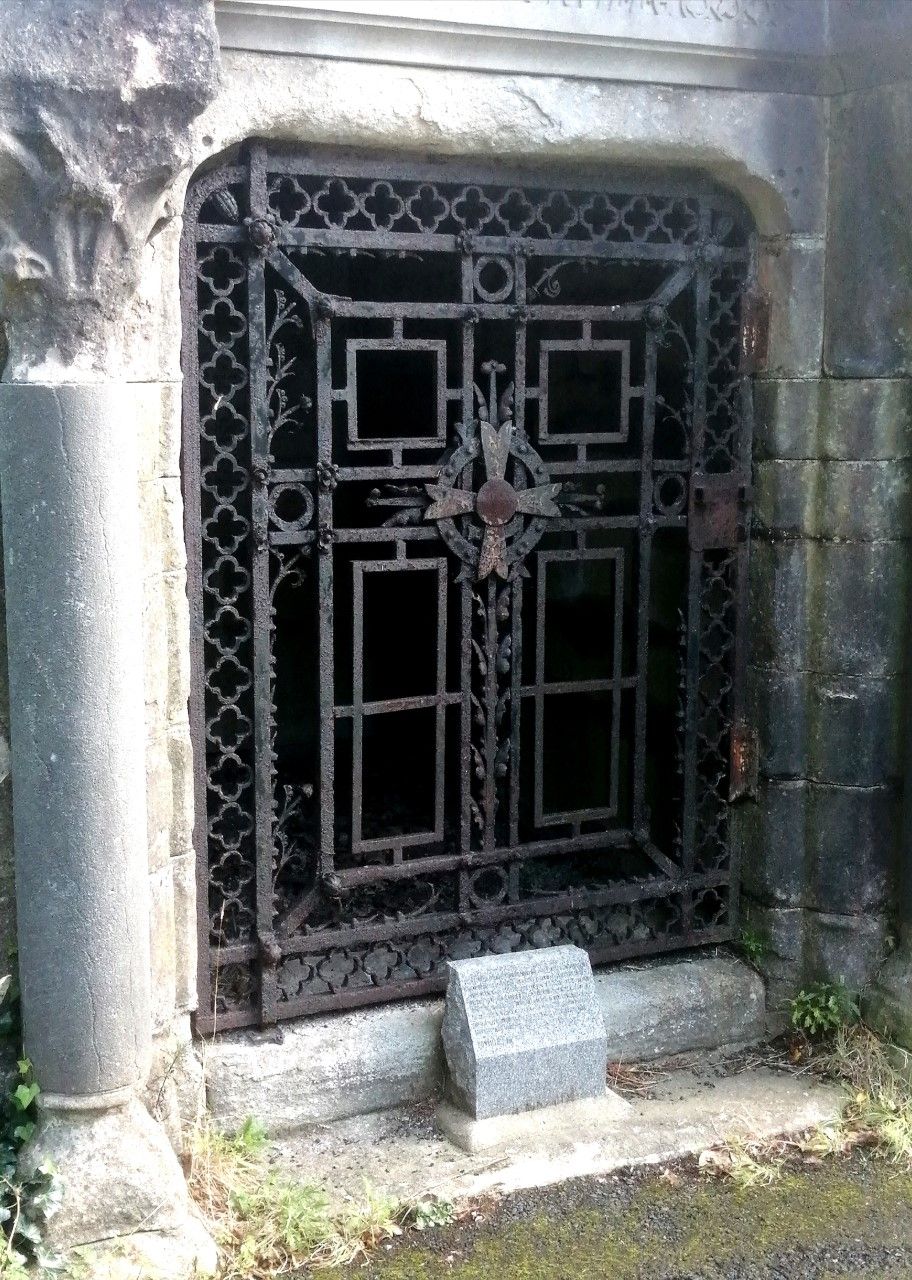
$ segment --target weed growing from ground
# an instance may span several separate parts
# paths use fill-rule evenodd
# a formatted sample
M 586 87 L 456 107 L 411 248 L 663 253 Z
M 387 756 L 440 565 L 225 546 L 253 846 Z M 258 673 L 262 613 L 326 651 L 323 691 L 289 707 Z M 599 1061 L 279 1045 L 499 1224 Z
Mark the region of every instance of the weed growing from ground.
M 802 1070 L 842 1084 L 846 1095 L 838 1118 L 798 1135 L 774 1138 L 732 1137 L 702 1153 L 698 1164 L 710 1175 L 729 1177 L 744 1187 L 777 1180 L 798 1164 L 816 1163 L 828 1156 L 845 1155 L 857 1147 L 865 1146 L 912 1171 L 912 1056 L 888 1044 L 860 1021 L 842 1022 L 814 1044 L 806 1039 L 798 1042 L 799 1053 L 790 1055 Z
M 735 945 L 746 960 L 755 968 L 759 968 L 767 949 L 766 945 L 762 936 L 757 930 L 745 925 L 741 930 Z
M 844 1027 L 857 1021 L 859 1012 L 856 1000 L 843 984 L 818 983 L 799 992 L 790 1005 L 790 1017 L 792 1026 L 797 1030 L 813 1038 L 817 1038 L 835 1033 Z
M 61 1187 L 51 1163 L 42 1163 L 28 1176 L 23 1176 L 18 1167 L 20 1152 L 35 1132 L 40 1087 L 35 1079 L 31 1062 L 21 1055 L 16 1062 L 16 1074 L 5 1093 L 0 1094 L 0 1276 L 3 1280 L 24 1280 L 60 1271 L 64 1260 L 48 1252 L 42 1244 L 46 1225 L 59 1206 Z M 7 976 L 0 979 L 0 1045 L 21 1052 L 21 1027 L 18 989 L 14 977 Z
M 407 1225 L 411 1226 L 420 1231 L 435 1227 L 441 1227 L 449 1225 L 456 1220 L 456 1208 L 450 1201 L 434 1198 L 425 1198 L 415 1203 L 407 1218 Z

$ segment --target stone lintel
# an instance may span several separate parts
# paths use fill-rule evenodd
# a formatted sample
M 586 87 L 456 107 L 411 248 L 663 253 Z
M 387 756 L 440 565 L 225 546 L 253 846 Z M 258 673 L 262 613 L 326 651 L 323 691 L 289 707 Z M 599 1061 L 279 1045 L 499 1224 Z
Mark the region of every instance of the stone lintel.
M 219 38 L 224 48 L 490 71 L 706 86 L 807 94 L 827 94 L 903 76 L 908 63 L 912 26 L 902 10 L 863 0 L 719 0 L 614 0 L 560 5 L 543 0 L 501 0 L 493 6 L 481 0 L 462 0 L 458 7 L 441 0 L 348 0 L 330 5 L 323 0 L 215 0 Z

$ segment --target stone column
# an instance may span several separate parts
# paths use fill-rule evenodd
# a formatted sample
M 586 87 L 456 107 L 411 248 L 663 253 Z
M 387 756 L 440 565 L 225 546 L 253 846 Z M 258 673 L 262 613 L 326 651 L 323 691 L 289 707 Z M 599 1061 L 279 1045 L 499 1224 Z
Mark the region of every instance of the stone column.
M 18 937 L 26 1051 L 41 1082 L 47 1106 L 108 1105 L 125 1099 L 144 1073 L 149 1031 L 149 962 L 145 822 L 142 651 L 137 482 L 129 385 L 0 384 L 0 461 L 11 706 Z
M 25 1163 L 51 1155 L 60 1170 L 65 1199 L 50 1242 L 61 1248 L 100 1238 L 132 1248 L 142 1274 L 188 1275 L 214 1263 L 214 1246 L 192 1210 L 180 1168 L 163 1132 L 136 1099 L 149 1067 L 151 1029 L 142 613 L 136 438 L 140 388 L 125 378 L 124 326 L 146 243 L 173 214 L 169 193 L 189 159 L 189 128 L 215 91 L 218 53 L 211 5 L 203 0 L 84 0 L 76 7 L 50 0 L 10 0 L 0 30 L 0 305 L 8 341 L 8 358 L 0 391 L 0 491 L 5 557 L 18 936 L 25 1044 L 43 1091 L 43 1118 Z

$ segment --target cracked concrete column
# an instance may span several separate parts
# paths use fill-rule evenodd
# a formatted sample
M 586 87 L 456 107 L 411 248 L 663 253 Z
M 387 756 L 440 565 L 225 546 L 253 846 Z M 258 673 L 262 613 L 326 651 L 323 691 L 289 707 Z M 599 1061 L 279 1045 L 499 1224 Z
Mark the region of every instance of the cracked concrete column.
M 32 1060 L 48 1106 L 111 1105 L 124 1100 L 144 1075 L 149 1038 L 149 934 L 146 881 L 141 586 L 136 466 L 129 385 L 0 384 L 0 462 L 10 680 L 18 933 L 26 1053 Z
M 0 40 L 0 301 L 9 351 L 0 391 L 0 508 L 3 523 L 9 664 L 16 897 L 25 1046 L 42 1089 L 43 1118 L 23 1164 L 50 1156 L 60 1169 L 64 1201 L 46 1243 L 60 1249 L 101 1239 L 133 1253 L 139 1274 L 185 1277 L 215 1265 L 215 1247 L 192 1208 L 180 1167 L 163 1131 L 137 1099 L 149 1069 L 151 1031 L 142 595 L 137 440 L 144 386 L 127 379 L 133 353 L 124 351 L 129 305 L 138 288 L 143 251 L 174 213 L 170 193 L 189 160 L 189 126 L 215 93 L 219 55 L 211 4 L 204 0 L 7 0 Z

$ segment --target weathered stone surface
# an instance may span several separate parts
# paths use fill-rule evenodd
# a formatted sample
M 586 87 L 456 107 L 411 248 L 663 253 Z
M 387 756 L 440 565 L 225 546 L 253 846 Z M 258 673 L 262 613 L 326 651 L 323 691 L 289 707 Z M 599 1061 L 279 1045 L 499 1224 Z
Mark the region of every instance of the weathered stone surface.
M 839 379 L 828 377 L 820 383 L 819 457 L 836 459 L 898 459 L 912 457 L 912 386 L 907 379 L 864 378 Z
M 172 1018 L 166 1030 L 153 1037 L 151 1064 L 144 1091 L 144 1102 L 151 1116 L 163 1125 L 173 1149 L 179 1155 L 192 1150 L 194 1140 L 205 1117 L 205 1089 L 201 1059 L 192 1042 L 189 1018 Z
M 806 833 L 807 784 L 803 781 L 785 781 L 760 779 L 756 801 L 742 806 L 736 816 L 741 856 L 740 863 L 742 887 L 747 894 L 767 904 L 792 907 L 803 906 L 807 868 Z
M 472 1117 L 481 1120 L 604 1095 L 607 1057 L 606 1036 L 587 954 L 577 947 L 565 946 L 539 950 L 450 962 L 442 1030 L 446 1067 L 447 1098 Z
M 841 787 L 808 783 L 806 819 L 806 851 L 808 878 L 805 905 L 822 912 L 847 915 L 885 911 L 894 887 L 898 848 L 899 800 L 893 787 Z
M 171 862 L 171 858 L 163 867 L 149 875 L 149 909 L 151 997 L 151 1015 L 153 1032 L 159 1032 L 168 1027 L 174 1015 L 175 1005 L 175 898 Z
M 186 591 L 186 577 L 184 573 L 169 573 L 145 581 L 144 588 L 143 611 L 143 628 L 147 641 L 145 653 L 145 690 L 147 719 L 150 724 L 168 726 L 185 721 L 190 685 L 189 656 L 189 606 Z
M 186 568 L 186 556 L 183 527 L 183 508 L 180 479 L 173 477 L 155 477 L 140 484 L 140 514 L 143 530 L 143 572 L 145 577 L 152 577 L 163 573 L 184 572 Z
M 601 1097 L 590 1097 L 512 1114 L 503 1114 L 477 1119 L 445 1099 L 437 1108 L 436 1117 L 439 1128 L 457 1146 L 470 1153 L 499 1152 L 509 1153 L 512 1158 L 523 1155 L 530 1156 L 546 1147 L 572 1146 L 590 1140 L 593 1133 L 604 1132 L 607 1126 L 633 1118 L 633 1107 L 618 1094 L 603 1089 Z
M 786 1027 L 789 1001 L 794 998 L 804 981 L 805 961 L 805 937 L 808 915 L 805 909 L 763 905 L 746 895 L 742 897 L 743 924 L 761 944 L 762 952 L 759 963 L 766 982 L 767 1010 L 767 1026 L 770 1035 L 778 1034 Z
M 912 133 L 912 85 L 906 80 L 892 85 L 833 98 L 830 122 L 830 211 L 827 236 L 827 305 L 826 370 L 844 377 L 893 377 L 912 372 L 912 287 L 908 267 L 912 252 L 912 229 L 901 211 L 912 206 L 912 173 L 907 162 L 908 139 Z
M 146 771 L 146 798 L 149 870 L 155 872 L 168 865 L 171 857 L 171 834 L 174 780 L 168 754 L 166 736 L 160 734 L 147 740 L 145 749 Z
M 797 541 L 775 543 L 757 539 L 752 543 L 749 573 L 749 619 L 751 660 L 759 666 L 794 672 L 805 669 L 808 664 L 808 601 L 811 576 L 811 548 Z
M 9 321 L 10 365 L 13 380 L 46 380 L 65 365 L 87 377 L 109 376 L 119 365 L 125 303 L 136 288 L 144 246 L 160 220 L 167 215 L 171 180 L 188 163 L 187 127 L 212 97 L 216 88 L 217 42 L 211 6 L 200 0 L 84 0 L 79 6 L 62 6 L 55 0 L 8 0 L 0 33 L 0 110 L 6 129 L 0 153 L 0 307 Z
M 144 1257 L 160 1269 L 133 1272 L 183 1280 L 190 1275 L 215 1273 L 217 1248 L 190 1203 L 179 1164 L 162 1127 L 155 1122 L 139 1102 L 134 1103 L 105 1112 L 45 1114 L 35 1136 L 22 1155 L 22 1166 L 27 1170 L 49 1157 L 64 1174 L 74 1194 L 65 1195 L 61 1210 L 49 1223 L 44 1242 L 47 1247 L 66 1249 L 85 1243 L 132 1250 L 134 1266 Z
M 248 1115 L 254 1115 L 275 1135 L 349 1116 L 413 1102 L 431 1095 L 442 1081 L 443 1057 L 440 1034 L 444 1002 L 435 1000 L 400 1004 L 293 1022 L 267 1033 L 237 1032 L 219 1036 L 204 1048 L 209 1107 L 217 1123 L 227 1131 L 239 1129 Z
M 765 999 L 763 984 L 756 972 L 738 959 L 723 955 L 704 955 L 627 968 L 621 967 L 596 973 L 596 986 L 605 1021 L 609 1061 L 632 1061 L 669 1056 L 690 1050 L 756 1042 L 764 1033 Z
M 173 885 L 175 997 L 175 1009 L 179 1012 L 190 1012 L 197 1008 L 197 912 L 195 855 L 191 852 L 173 856 L 171 862 Z
M 168 200 L 154 234 L 142 248 L 136 292 L 127 301 L 123 339 L 124 374 L 131 381 L 147 382 L 154 389 L 165 392 L 169 386 L 179 402 L 180 380 L 181 323 L 178 259 L 182 227 L 180 198 L 182 193 L 182 182 Z M 160 474 L 176 474 L 164 469 Z
M 229 51 L 222 53 L 223 89 L 196 123 L 195 163 L 250 136 L 304 138 L 314 143 L 485 156 L 522 161 L 684 163 L 716 177 L 744 196 L 764 234 L 821 236 L 825 226 L 825 103 L 812 97 L 699 90 L 581 80 L 556 76 L 487 76 L 456 70 L 421 69 L 324 59 Z
M 879 679 L 841 677 L 814 677 L 808 681 L 807 744 L 807 776 L 813 780 L 853 787 L 871 787 L 898 780 L 901 775 L 902 720 L 904 691 L 902 677 L 896 676 Z
M 822 362 L 824 288 L 824 243 L 817 237 L 786 237 L 763 240 L 758 261 L 758 285 L 770 300 L 769 348 L 763 376 L 774 378 L 814 377 L 820 375 Z
M 149 949 L 140 612 L 139 551 L 134 440 L 122 426 L 132 415 L 132 390 L 126 386 L 49 386 L 0 384 L 0 443 L 16 815 L 17 910 L 26 1048 L 46 1093 L 97 1095 L 135 1084 L 142 1072 L 149 1025 Z
M 807 742 L 807 673 L 783 671 L 752 666 L 748 667 L 748 693 L 751 723 L 757 728 L 760 772 L 763 776 L 780 780 L 801 778 L 807 775 L 808 765 Z
M 864 787 L 827 785 L 803 780 L 786 781 L 761 779 L 756 802 L 743 806 L 737 818 L 741 851 L 742 884 L 747 894 L 767 905 L 808 908 L 828 913 L 850 915 L 885 909 L 894 882 L 898 835 L 898 800 L 893 786 Z
M 779 780 L 807 778 L 814 781 L 868 787 L 899 779 L 901 772 L 903 685 L 901 676 L 874 679 L 750 668 L 749 689 L 754 722 L 758 729 L 761 773 Z
M 15 888 L 12 813 L 9 693 L 7 648 L 5 614 L 6 610 L 2 559 L 2 531 L 0 531 L 0 955 L 10 958 L 10 965 L 16 949 Z
M 842 982 L 850 992 L 858 993 L 865 989 L 877 971 L 885 955 L 888 931 L 887 920 L 883 914 L 873 913 L 849 916 L 811 911 L 807 913 L 805 972 L 809 979 L 833 983 Z
M 863 461 L 771 460 L 757 462 L 754 469 L 755 485 L 754 524 L 759 530 L 788 535 L 830 540 L 871 541 L 906 538 L 910 532 L 910 490 L 912 486 L 912 468 L 906 460 Z
M 909 557 L 906 545 L 894 542 L 843 544 L 823 542 L 812 544 L 814 591 L 808 664 L 812 669 L 831 674 L 884 677 L 904 670 L 906 663 L 906 630 Z
M 755 454 L 756 459 L 804 459 L 868 461 L 902 459 L 912 456 L 912 388 L 906 379 L 852 379 L 827 377 L 820 379 L 759 379 L 754 382 Z
M 410 1103 L 434 1094 L 443 1080 L 443 1057 L 440 1034 L 444 1002 L 436 1000 L 396 1005 L 293 1022 L 268 1033 L 229 1032 L 202 1046 L 206 1067 L 209 1105 L 215 1122 L 228 1133 L 236 1130 L 253 1114 L 274 1134 L 287 1133 L 335 1120 Z M 706 955 L 595 972 L 595 983 L 605 1024 L 609 1060 L 633 1061 L 671 1055 L 692 1049 L 758 1041 L 764 1034 L 764 984 L 752 969 L 730 956 Z
M 138 393 L 139 409 L 135 422 L 138 452 L 139 480 L 141 484 L 161 478 L 180 479 L 181 419 L 181 382 L 144 383 Z
M 912 953 L 906 940 L 885 963 L 865 996 L 862 1007 L 863 1014 L 868 1024 L 894 1042 L 908 1050 L 912 1050 Z
M 281 23 L 271 13 L 228 1 L 216 11 L 223 47 L 306 54 L 316 49 L 331 56 L 371 60 L 381 47 L 386 61 L 407 65 L 462 66 L 477 70 L 566 75 L 596 79 L 718 86 L 803 94 L 838 92 L 905 72 L 909 55 L 909 26 L 902 8 L 886 0 L 832 0 L 827 6 L 800 0 L 622 0 L 573 1 L 557 5 L 550 0 L 504 0 L 493 6 L 483 0 L 462 0 L 457 8 L 425 9 L 429 17 L 445 16 L 446 23 L 416 24 L 411 1 L 375 0 L 367 7 L 348 5 L 334 14 L 331 43 L 322 29 L 323 12 L 298 3 L 283 10 Z M 801 180 L 802 168 L 778 175 L 782 182 Z
M 777 459 L 811 459 L 817 457 L 818 414 L 821 382 L 817 379 L 774 379 L 760 378 L 753 381 L 754 421 L 754 460 Z
M 194 804 L 193 759 L 189 728 L 186 722 L 179 722 L 169 728 L 166 735 L 168 756 L 171 770 L 172 792 L 171 827 L 171 856 L 181 856 L 193 849 Z

